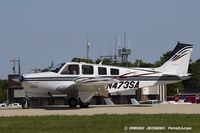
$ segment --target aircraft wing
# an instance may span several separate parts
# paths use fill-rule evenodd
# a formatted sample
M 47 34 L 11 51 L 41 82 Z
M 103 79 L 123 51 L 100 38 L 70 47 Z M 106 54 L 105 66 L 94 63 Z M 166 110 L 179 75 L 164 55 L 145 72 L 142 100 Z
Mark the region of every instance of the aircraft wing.
M 93 77 L 91 78 L 77 78 L 73 81 L 75 82 L 69 86 L 61 86 L 57 88 L 57 92 L 58 91 L 68 94 L 66 95 L 74 95 L 74 91 L 76 94 L 77 92 L 82 102 L 89 102 L 91 100 L 93 96 L 97 94 L 102 96 L 106 97 L 108 96 L 109 90 L 107 89 L 106 88 L 108 84 L 118 82 L 118 80 L 111 78 Z
M 167 81 L 171 80 L 175 82 L 180 81 L 178 80 L 188 79 L 189 76 L 180 77 L 176 75 L 166 74 L 162 75 L 159 75 L 160 77 L 154 81 L 149 81 L 149 80 L 148 76 L 137 77 L 127 78 L 116 78 L 118 79 L 113 78 L 95 77 L 90 77 L 84 78 L 86 77 L 77 78 L 74 80 L 74 84 L 73 84 L 70 86 L 66 87 L 64 86 L 59 89 L 69 94 L 70 92 L 74 92 L 74 88 L 76 90 L 82 102 L 89 102 L 95 94 L 101 95 L 102 96 L 107 97 L 109 93 L 127 90 L 130 89 L 136 89 L 142 87 L 157 85 L 160 85 L 156 82 L 159 81 Z M 164 82 L 160 82 L 163 84 L 164 84 Z M 152 77 L 151 75 L 150 79 Z
M 96 94 L 101 95 L 107 97 L 109 92 L 106 88 L 106 87 L 109 83 L 113 83 L 118 82 L 118 80 L 110 78 L 93 77 L 91 78 L 78 78 L 74 80 L 77 86 L 78 93 L 81 100 L 85 102 L 86 102 L 90 101 L 92 97 Z

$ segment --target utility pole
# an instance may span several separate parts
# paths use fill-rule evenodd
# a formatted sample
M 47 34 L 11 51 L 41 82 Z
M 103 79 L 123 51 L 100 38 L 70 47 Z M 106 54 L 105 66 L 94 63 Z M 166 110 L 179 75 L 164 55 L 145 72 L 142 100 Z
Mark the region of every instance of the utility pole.
M 126 32 L 124 32 L 124 46 L 123 47 L 119 49 L 119 55 L 121 56 L 122 62 L 122 63 L 126 63 L 127 66 L 128 58 L 128 57 L 131 53 L 131 49 L 127 49 L 127 48 L 126 44 L 127 46 L 126 42 L 127 44 L 126 39 Z
M 51 66 L 51 69 L 54 65 L 54 62 L 52 60 L 50 68 Z
M 19 57 L 18 59 L 15 58 L 12 60 L 9 61 L 13 63 L 12 71 L 13 69 L 14 76 L 16 73 L 16 63 L 18 63 L 18 72 L 20 76 L 21 72 L 20 61 Z
M 13 66 L 12 69 L 14 74 L 14 76 L 16 71 L 15 66 L 16 61 L 15 57 L 12 61 L 11 59 L 10 62 L 13 62 Z
M 20 58 L 18 56 L 18 69 L 19 77 L 21 74 L 21 69 L 20 62 Z
M 124 32 L 124 47 L 126 50 L 126 32 Z
M 88 36 L 87 38 L 87 51 L 86 49 L 87 55 L 87 59 L 89 59 L 89 51 L 90 43 L 88 39 Z
M 115 56 L 114 54 L 115 65 L 117 62 L 117 37 L 115 35 Z

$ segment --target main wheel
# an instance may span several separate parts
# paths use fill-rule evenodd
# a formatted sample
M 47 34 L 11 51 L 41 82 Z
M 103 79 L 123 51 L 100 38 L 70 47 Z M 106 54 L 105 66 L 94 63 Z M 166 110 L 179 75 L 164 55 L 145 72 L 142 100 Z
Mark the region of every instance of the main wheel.
M 78 103 L 77 99 L 73 98 L 70 98 L 69 101 L 69 106 L 71 107 L 75 107 L 79 104 Z
M 24 100 L 26 101 L 22 102 L 22 107 L 23 109 L 27 109 L 30 108 L 30 102 L 28 100 Z
M 86 103 L 82 102 L 79 102 L 80 107 L 83 108 L 88 108 L 89 106 L 89 102 L 84 102 Z

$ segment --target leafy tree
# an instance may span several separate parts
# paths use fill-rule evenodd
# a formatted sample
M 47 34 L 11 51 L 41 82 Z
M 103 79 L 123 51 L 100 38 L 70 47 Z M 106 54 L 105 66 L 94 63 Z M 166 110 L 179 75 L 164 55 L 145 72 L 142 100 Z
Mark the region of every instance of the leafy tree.
M 181 82 L 177 82 L 179 83 L 168 84 L 167 87 L 167 95 L 169 96 L 173 96 L 178 93 L 183 93 L 184 89 L 183 83 Z
M 172 52 L 172 51 L 168 51 L 162 55 L 159 60 L 154 63 L 155 67 L 158 67 L 165 63 L 170 57 Z
M 102 64 L 107 65 L 111 65 L 112 63 L 113 62 L 109 59 L 103 59 L 103 62 L 102 59 L 98 59 L 94 62 L 97 64 L 100 64 L 98 63 L 102 62 Z
M 189 68 L 189 72 L 192 73 L 191 78 L 189 82 L 190 86 L 196 88 L 200 88 L 200 59 L 196 60 L 195 62 L 190 64 Z
M 134 63 L 132 64 L 136 67 L 141 67 L 150 68 L 154 67 L 154 64 L 143 62 L 144 61 L 140 59 L 136 59 Z
M 45 68 L 41 70 L 39 71 L 41 72 L 48 72 L 49 70 L 49 68 Z
M 70 61 L 75 62 L 81 62 L 90 63 L 94 63 L 91 59 L 79 58 L 75 58 L 77 57 L 74 58 Z
M 129 62 L 122 62 L 120 63 L 114 63 L 116 64 L 113 63 L 112 65 L 120 66 L 125 67 L 135 67 L 135 65 L 133 63 Z
M 134 66 L 138 67 L 142 66 L 143 62 L 144 63 L 142 59 L 136 59 L 134 65 Z
M 8 85 L 8 81 L 6 80 L 0 80 L 0 102 L 2 102 L 6 101 L 7 95 L 6 94 L 6 90 Z

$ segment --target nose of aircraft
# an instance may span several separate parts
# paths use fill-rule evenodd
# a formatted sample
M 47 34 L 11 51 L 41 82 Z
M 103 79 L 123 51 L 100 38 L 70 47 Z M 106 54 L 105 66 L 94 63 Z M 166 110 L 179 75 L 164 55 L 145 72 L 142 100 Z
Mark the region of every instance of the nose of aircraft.
M 13 81 L 17 82 L 21 82 L 21 84 L 24 80 L 24 79 L 23 75 L 20 75 L 12 79 Z

